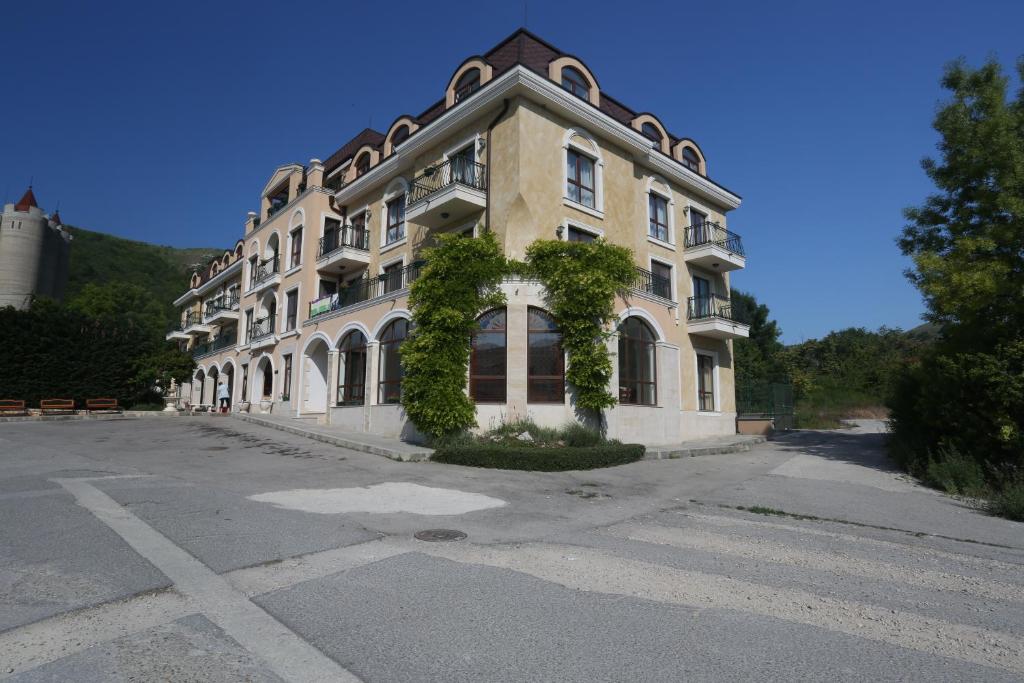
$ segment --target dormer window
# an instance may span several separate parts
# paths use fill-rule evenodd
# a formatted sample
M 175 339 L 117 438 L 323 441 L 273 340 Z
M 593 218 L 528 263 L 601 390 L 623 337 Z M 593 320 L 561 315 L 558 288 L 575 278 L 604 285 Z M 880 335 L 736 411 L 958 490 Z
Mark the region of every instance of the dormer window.
M 370 156 L 368 152 L 364 152 L 357 160 L 355 164 L 356 172 L 356 177 L 360 177 L 369 171 L 371 162 Z
M 477 68 L 473 68 L 468 70 L 459 78 L 454 87 L 454 97 L 456 102 L 460 102 L 481 88 L 481 71 Z
M 682 164 L 696 173 L 700 173 L 700 161 L 696 152 L 691 147 L 684 147 L 682 151 Z
M 590 87 L 586 79 L 579 70 L 568 66 L 562 69 L 561 74 L 561 84 L 563 88 L 581 99 L 588 100 Z
M 641 134 L 660 145 L 662 141 L 662 136 L 660 131 L 657 126 L 650 122 L 645 122 L 641 127 Z
M 289 202 L 289 188 L 287 182 L 268 196 L 269 203 L 268 212 L 268 217 L 274 215 Z
M 396 146 L 408 139 L 411 133 L 408 125 L 403 125 L 396 129 L 392 136 L 391 141 L 392 146 Z

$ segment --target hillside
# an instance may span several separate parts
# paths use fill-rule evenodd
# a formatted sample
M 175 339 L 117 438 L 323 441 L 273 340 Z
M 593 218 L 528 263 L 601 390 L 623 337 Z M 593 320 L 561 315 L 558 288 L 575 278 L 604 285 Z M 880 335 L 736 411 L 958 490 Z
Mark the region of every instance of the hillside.
M 172 301 L 184 292 L 194 265 L 206 262 L 224 250 L 213 248 L 177 248 L 140 242 L 71 226 L 67 226 L 73 237 L 70 259 L 68 285 L 66 298 L 71 299 L 88 283 L 130 282 L 143 287 L 167 308 L 169 314 L 173 311 Z

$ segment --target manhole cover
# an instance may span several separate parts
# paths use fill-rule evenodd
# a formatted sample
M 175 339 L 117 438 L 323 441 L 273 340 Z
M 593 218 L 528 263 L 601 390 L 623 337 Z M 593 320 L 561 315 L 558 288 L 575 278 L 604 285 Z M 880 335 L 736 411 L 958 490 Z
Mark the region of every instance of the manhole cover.
M 414 537 L 419 540 L 429 542 L 436 542 L 457 541 L 466 538 L 466 533 L 457 530 L 433 529 L 420 531 L 414 534 Z

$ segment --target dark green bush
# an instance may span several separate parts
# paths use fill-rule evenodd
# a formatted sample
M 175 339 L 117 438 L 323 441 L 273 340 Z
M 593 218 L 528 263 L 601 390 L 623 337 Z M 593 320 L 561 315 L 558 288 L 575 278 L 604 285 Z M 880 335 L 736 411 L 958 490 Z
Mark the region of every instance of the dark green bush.
M 977 461 L 961 453 L 956 448 L 946 446 L 939 449 L 938 456 L 928 462 L 924 478 L 927 483 L 950 494 L 957 494 L 971 496 L 979 496 L 984 495 L 986 488 L 985 475 L 983 469 Z
M 1003 482 L 1001 489 L 992 495 L 988 501 L 986 509 L 991 514 L 1017 521 L 1024 522 L 1024 474 L 1018 474 L 1015 476 L 1006 478 Z
M 602 445 L 585 447 L 555 447 L 521 446 L 497 444 L 479 444 L 468 446 L 443 447 L 435 451 L 432 460 L 441 463 L 487 468 L 536 471 L 558 471 L 581 470 L 609 467 L 634 462 L 642 458 L 645 452 L 644 445 L 607 443 Z
M 587 447 L 596 446 L 604 442 L 602 434 L 598 431 L 576 422 L 570 422 L 563 426 L 558 435 L 567 447 Z

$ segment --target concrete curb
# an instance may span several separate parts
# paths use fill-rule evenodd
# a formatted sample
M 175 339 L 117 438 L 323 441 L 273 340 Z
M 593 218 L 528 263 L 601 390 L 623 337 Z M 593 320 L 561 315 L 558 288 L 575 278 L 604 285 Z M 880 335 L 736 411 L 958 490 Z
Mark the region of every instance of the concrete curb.
M 750 451 L 755 446 L 766 442 L 767 438 L 763 436 L 745 436 L 730 443 L 718 444 L 702 446 L 695 443 L 691 446 L 682 444 L 679 448 L 662 446 L 648 447 L 643 459 L 650 460 L 675 459 L 711 455 L 730 454 Z
M 182 412 L 176 412 L 172 413 L 160 411 L 129 411 L 118 414 L 114 413 L 88 414 L 81 413 L 57 415 L 34 415 L 0 416 L 0 423 L 13 422 L 38 422 L 61 421 L 108 420 L 143 418 L 162 418 L 187 417 L 188 415 Z
M 299 423 L 293 424 L 286 424 L 273 420 L 263 419 L 257 416 L 237 413 L 230 413 L 231 417 L 242 421 L 308 438 L 325 443 L 360 452 L 383 456 L 393 460 L 405 462 L 421 462 L 429 460 L 433 454 L 433 450 L 428 448 L 409 445 L 402 448 L 390 448 L 386 446 L 362 441 L 347 435 L 343 436 L 332 434 L 306 427 Z

